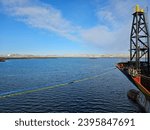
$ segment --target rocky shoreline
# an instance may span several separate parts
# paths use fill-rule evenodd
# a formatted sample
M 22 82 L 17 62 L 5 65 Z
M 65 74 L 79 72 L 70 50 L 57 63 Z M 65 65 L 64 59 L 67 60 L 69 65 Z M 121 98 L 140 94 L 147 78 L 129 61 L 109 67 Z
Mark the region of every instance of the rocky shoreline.
M 5 62 L 6 58 L 2 57 L 0 57 L 0 62 Z

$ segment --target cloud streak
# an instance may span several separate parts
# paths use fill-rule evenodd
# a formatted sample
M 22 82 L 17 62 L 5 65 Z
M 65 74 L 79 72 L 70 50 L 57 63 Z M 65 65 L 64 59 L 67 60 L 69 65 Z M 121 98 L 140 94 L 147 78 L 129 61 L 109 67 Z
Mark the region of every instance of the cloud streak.
M 133 2 L 134 1 L 126 0 L 127 1 L 121 0 L 114 0 L 112 1 L 110 0 L 108 4 L 102 8 L 101 3 L 102 5 L 101 1 L 97 1 L 96 4 L 97 4 L 96 7 L 97 7 L 96 12 L 97 19 L 99 20 L 99 24 L 97 26 L 87 29 L 82 30 L 81 33 L 82 38 L 88 43 L 92 43 L 96 46 L 100 48 L 102 48 L 106 51 L 114 53 L 115 52 L 117 51 L 123 53 L 127 52 L 127 51 L 129 47 L 129 38 L 131 26 L 132 18 L 132 14 L 134 10 L 134 8 L 137 3 L 136 4 L 137 1 L 140 3 L 139 4 L 144 6 L 145 8 L 148 3 L 145 1 L 138 1 L 138 0 Z
M 7 13 L 8 14 L 29 25 L 33 27 L 43 29 L 54 32 L 59 35 L 67 38 L 71 40 L 75 40 L 78 38 L 75 36 L 71 34 L 73 34 L 77 32 L 74 30 L 78 30 L 78 27 L 73 26 L 71 23 L 64 18 L 63 17 L 60 11 L 54 8 L 50 5 L 45 4 L 37 0 L 33 0 L 32 2 L 28 0 L 1 0 L 0 3 L 3 5 L 4 9 Z
M 33 27 L 46 30 L 50 32 L 54 32 L 60 36 L 64 37 L 70 40 L 91 44 L 97 47 L 105 49 L 107 51 L 113 51 L 111 50 L 119 51 L 121 50 L 125 52 L 129 47 L 128 48 L 129 42 L 129 36 L 132 16 L 131 15 L 132 11 L 133 13 L 133 8 L 136 4 L 137 1 L 140 4 L 145 7 L 145 6 L 149 4 L 145 1 L 142 1 L 142 2 L 138 0 L 134 1 L 129 0 L 123 1 L 125 0 L 108 0 L 108 4 L 104 6 L 101 6 L 101 0 L 97 0 L 96 5 L 96 10 L 94 15 L 97 17 L 98 24 L 92 27 L 88 28 L 83 28 L 80 24 L 79 26 L 75 25 L 68 20 L 63 17 L 63 15 L 60 10 L 57 9 L 53 7 L 49 4 L 46 4 L 38 0 L 0 0 L 0 4 L 2 5 L 3 9 L 7 14 L 12 16 L 28 25 Z

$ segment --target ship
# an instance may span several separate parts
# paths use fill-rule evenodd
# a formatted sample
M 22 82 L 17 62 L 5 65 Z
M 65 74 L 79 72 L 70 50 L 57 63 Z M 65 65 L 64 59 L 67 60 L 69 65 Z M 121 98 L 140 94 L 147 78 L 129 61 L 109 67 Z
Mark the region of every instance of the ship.
M 116 67 L 135 85 L 138 89 L 139 90 L 136 94 L 136 96 L 133 96 L 133 91 L 130 91 L 129 97 L 132 98 L 134 97 L 134 101 L 135 100 L 143 107 L 146 112 L 150 112 L 150 58 L 149 37 L 148 22 L 145 11 L 138 5 L 136 5 L 133 15 L 133 19 L 132 24 L 130 36 L 130 59 L 128 60 L 130 61 L 117 63 Z

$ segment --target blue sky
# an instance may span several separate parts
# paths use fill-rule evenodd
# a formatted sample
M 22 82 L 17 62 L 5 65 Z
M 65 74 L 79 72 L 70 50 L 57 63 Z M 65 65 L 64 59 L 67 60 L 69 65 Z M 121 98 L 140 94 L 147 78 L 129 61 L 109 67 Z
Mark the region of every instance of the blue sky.
M 134 10 L 134 6 L 138 3 L 141 7 L 145 8 L 150 4 L 149 0 L 111 0 L 0 0 L 0 54 L 18 53 L 21 54 L 41 54 L 39 55 L 55 54 L 59 55 L 66 54 L 93 54 L 128 53 L 129 45 L 129 38 L 131 26 L 132 18 L 132 14 Z

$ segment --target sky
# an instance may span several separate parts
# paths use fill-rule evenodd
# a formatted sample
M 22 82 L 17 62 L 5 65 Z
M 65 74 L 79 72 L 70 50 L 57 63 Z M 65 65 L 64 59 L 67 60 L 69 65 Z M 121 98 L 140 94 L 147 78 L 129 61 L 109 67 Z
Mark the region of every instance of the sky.
M 150 0 L 0 0 L 0 54 L 25 54 L 52 55 L 75 54 L 118 54 L 129 53 L 129 39 L 132 22 L 132 14 L 134 11 L 135 4 L 139 4 L 142 8 L 146 9 L 150 4 Z M 148 14 L 150 19 L 149 13 Z

